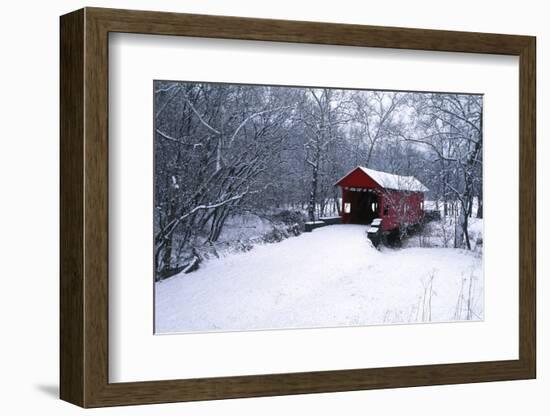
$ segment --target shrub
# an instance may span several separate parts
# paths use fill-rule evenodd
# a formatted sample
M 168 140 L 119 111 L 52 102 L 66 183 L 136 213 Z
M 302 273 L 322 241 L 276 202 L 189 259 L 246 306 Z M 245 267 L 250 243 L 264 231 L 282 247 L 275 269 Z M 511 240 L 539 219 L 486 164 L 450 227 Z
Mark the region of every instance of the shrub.
M 272 216 L 274 221 L 280 222 L 286 225 L 291 226 L 297 225 L 300 231 L 304 231 L 304 223 L 306 222 L 306 218 L 305 214 L 299 211 L 284 210 Z
M 279 242 L 289 237 L 288 232 L 286 232 L 286 230 L 276 227 L 274 227 L 270 232 L 266 233 L 263 237 L 264 242 L 269 243 Z

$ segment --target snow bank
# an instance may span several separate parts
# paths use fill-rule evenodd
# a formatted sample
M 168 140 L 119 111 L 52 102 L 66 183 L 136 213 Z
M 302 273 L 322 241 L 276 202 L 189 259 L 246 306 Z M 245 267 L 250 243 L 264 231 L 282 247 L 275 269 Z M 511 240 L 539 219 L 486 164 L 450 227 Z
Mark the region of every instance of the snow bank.
M 367 239 L 364 225 L 331 225 L 276 244 L 260 246 L 249 252 L 235 254 L 205 263 L 198 271 L 188 275 L 181 274 L 155 284 L 155 333 L 325 327 L 474 319 L 483 319 L 483 286 L 480 256 L 462 250 L 438 248 L 417 248 L 377 251 Z M 462 300 L 468 293 L 472 293 L 469 311 L 465 309 L 467 303 Z

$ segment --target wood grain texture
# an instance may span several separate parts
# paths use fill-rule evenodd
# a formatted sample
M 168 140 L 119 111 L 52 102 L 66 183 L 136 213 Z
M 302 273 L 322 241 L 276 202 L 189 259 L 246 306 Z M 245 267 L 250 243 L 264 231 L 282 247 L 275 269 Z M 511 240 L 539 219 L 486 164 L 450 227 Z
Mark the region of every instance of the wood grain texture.
M 84 11 L 78 11 L 61 19 L 60 26 L 60 160 L 60 398 L 79 405 L 84 405 L 83 379 L 85 372 L 83 359 L 84 337 L 84 321 L 83 306 L 84 302 L 83 279 L 83 256 L 84 252 L 83 211 L 82 207 L 84 194 L 83 181 L 84 162 L 83 153 L 84 123 L 84 80 L 83 76 L 84 62 Z
M 96 402 L 108 380 L 108 32 L 102 29 L 98 20 L 93 18 L 89 13 L 85 12 L 85 41 L 86 49 L 84 53 L 86 65 L 84 69 L 85 94 L 84 158 L 85 162 L 84 183 L 85 188 L 84 203 L 85 218 L 84 223 L 85 242 L 84 271 L 85 275 L 84 286 L 86 296 L 84 306 L 85 316 L 84 329 L 86 336 L 84 360 L 86 364 L 85 383 L 85 407 Z
M 142 11 L 132 11 L 111 9 L 87 8 L 87 14 L 93 16 L 107 31 L 118 32 L 233 39 L 240 39 L 353 46 L 462 52 L 517 55 L 529 42 L 530 37 L 468 32 L 433 30 L 312 22 L 234 17 Z
M 533 37 L 530 42 L 525 46 L 520 55 L 520 100 L 519 107 L 520 121 L 519 136 L 520 176 L 519 195 L 521 196 L 519 206 L 519 236 L 520 240 L 519 249 L 519 295 L 520 315 L 519 319 L 520 359 L 529 370 L 532 378 L 536 378 L 536 41 Z
M 84 407 L 90 407 L 343 391 L 534 378 L 536 373 L 535 292 L 536 199 L 535 188 L 535 39 L 531 37 L 506 35 L 303 22 L 106 9 L 88 8 L 61 17 L 61 398 Z M 520 268 L 519 272 L 520 314 L 519 360 L 350 370 L 126 383 L 108 383 L 108 56 L 108 32 L 115 32 L 357 46 L 513 55 L 520 56 L 520 191 L 523 203 L 520 207 Z

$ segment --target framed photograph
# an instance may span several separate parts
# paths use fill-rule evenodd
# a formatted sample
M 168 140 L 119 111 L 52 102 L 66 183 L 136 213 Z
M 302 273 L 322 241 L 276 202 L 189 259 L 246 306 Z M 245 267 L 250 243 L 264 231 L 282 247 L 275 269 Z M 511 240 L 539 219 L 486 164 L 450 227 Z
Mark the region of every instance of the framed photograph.
M 83 407 L 92 407 L 527 379 L 536 377 L 535 37 L 91 8 L 84 8 L 61 17 L 61 145 L 60 398 Z

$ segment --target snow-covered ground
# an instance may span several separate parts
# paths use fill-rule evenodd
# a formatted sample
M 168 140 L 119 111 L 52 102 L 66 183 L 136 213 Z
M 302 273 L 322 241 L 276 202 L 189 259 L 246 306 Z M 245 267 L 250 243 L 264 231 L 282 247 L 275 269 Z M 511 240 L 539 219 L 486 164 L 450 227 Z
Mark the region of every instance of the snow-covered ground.
M 366 238 L 365 231 L 367 227 L 359 225 L 332 225 L 273 244 L 260 245 L 248 252 L 233 254 L 203 263 L 198 271 L 188 274 L 180 274 L 155 284 L 155 333 L 325 327 L 483 319 L 483 284 L 481 256 L 475 252 L 449 248 L 412 248 L 375 250 Z
M 407 248 L 414 247 L 454 247 L 456 227 L 455 226 L 456 219 L 451 216 L 447 216 L 437 221 L 432 221 L 428 223 L 419 231 L 405 238 L 403 242 L 403 247 Z M 468 233 L 472 249 L 481 255 L 483 243 L 483 219 L 469 218 Z

